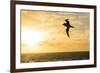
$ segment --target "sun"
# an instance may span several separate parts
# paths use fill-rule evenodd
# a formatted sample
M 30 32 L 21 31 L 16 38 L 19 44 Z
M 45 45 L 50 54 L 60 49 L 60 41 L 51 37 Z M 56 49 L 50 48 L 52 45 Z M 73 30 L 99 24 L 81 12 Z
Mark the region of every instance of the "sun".
M 41 31 L 34 31 L 30 28 L 26 28 L 22 30 L 21 38 L 22 44 L 24 44 L 30 48 L 32 48 L 34 46 L 38 45 L 41 40 L 42 42 L 44 35 L 45 34 Z

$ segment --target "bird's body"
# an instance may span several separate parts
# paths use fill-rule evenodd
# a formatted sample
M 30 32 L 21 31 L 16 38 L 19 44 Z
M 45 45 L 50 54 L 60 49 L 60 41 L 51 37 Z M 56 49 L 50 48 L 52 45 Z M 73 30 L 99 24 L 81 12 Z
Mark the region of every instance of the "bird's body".
M 75 27 L 71 26 L 68 20 L 69 19 L 64 20 L 67 22 L 63 24 L 66 28 L 67 26 L 66 32 L 68 37 L 70 38 L 69 34 L 69 30 L 70 28 L 74 28 Z

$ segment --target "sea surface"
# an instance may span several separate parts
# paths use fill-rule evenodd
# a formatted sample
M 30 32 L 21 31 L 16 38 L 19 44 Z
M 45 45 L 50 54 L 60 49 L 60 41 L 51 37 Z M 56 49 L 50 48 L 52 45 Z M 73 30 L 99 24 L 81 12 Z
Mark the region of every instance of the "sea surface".
M 44 62 L 57 61 L 65 61 L 78 60 L 85 60 L 89 59 L 89 51 L 84 51 L 86 52 L 62 52 L 48 53 L 37 53 L 25 54 L 21 54 L 21 62 L 24 63 L 37 62 Z

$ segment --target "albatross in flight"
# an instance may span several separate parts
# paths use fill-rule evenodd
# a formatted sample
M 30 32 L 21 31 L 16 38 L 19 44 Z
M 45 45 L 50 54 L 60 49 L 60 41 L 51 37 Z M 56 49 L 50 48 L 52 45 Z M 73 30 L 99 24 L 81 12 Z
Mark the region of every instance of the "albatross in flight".
M 69 30 L 70 28 L 74 28 L 74 27 L 70 25 L 69 19 L 64 20 L 67 22 L 63 24 L 66 28 L 67 26 L 66 32 L 68 37 L 70 38 L 69 34 Z

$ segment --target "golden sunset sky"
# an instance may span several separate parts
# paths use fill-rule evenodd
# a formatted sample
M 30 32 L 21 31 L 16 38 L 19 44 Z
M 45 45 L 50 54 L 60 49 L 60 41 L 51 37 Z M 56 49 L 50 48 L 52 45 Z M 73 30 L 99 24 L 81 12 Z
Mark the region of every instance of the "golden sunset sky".
M 46 53 L 51 52 L 70 52 L 85 51 L 89 51 L 89 38 L 90 40 L 89 35 L 90 37 L 89 32 L 90 34 L 89 29 L 89 13 L 83 13 L 67 12 L 62 12 L 46 11 L 37 11 L 21 10 L 21 53 L 43 53 L 48 52 Z M 65 19 L 69 19 L 71 25 L 75 27 L 76 28 L 71 28 L 69 31 L 70 38 L 68 38 L 68 37 L 65 30 L 66 30 L 66 27 L 61 24 L 65 23 Z

